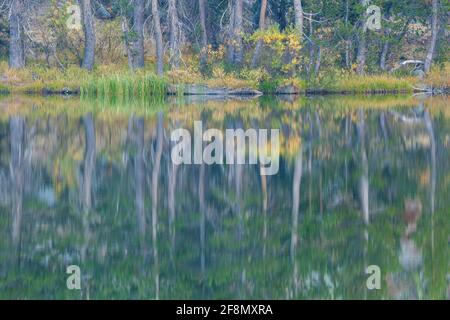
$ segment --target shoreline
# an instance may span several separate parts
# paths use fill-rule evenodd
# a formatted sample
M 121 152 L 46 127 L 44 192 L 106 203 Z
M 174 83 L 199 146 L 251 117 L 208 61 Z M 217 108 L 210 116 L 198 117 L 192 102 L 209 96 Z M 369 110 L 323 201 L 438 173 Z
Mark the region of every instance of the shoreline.
M 337 90 L 318 88 L 311 88 L 286 92 L 282 91 L 266 92 L 247 87 L 236 88 L 228 87 L 210 87 L 206 85 L 201 84 L 197 85 L 189 85 L 188 90 L 186 85 L 180 85 L 178 88 L 168 87 L 162 96 L 195 96 L 204 97 L 213 96 L 218 97 L 255 98 L 263 96 L 320 96 L 339 95 L 343 96 L 360 95 L 369 95 L 378 96 L 387 95 L 410 94 L 446 95 L 450 95 L 450 88 L 444 88 L 434 91 L 432 88 L 428 89 L 423 89 L 411 88 L 411 90 L 404 89 L 396 90 L 377 89 L 358 91 L 360 90 Z M 3 88 L 0 91 L 0 96 L 19 95 L 47 97 L 45 96 L 81 96 L 81 88 L 72 89 L 70 88 L 54 89 L 45 88 L 41 90 L 11 90 Z

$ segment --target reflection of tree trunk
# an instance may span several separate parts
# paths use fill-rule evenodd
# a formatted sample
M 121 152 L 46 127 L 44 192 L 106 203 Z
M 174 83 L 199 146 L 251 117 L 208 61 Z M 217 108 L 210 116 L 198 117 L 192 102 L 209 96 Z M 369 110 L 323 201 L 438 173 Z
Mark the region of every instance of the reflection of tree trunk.
M 82 121 L 85 128 L 85 138 L 86 140 L 84 164 L 83 171 L 82 194 L 82 205 L 84 213 L 88 213 L 92 206 L 92 180 L 94 169 L 95 162 L 96 142 L 94 123 L 92 114 L 89 114 L 83 117 Z
M 262 198 L 263 221 L 263 258 L 264 260 L 266 256 L 267 234 L 267 220 L 268 200 L 267 179 L 266 175 L 264 175 L 260 174 L 261 184 Z M 260 173 L 261 173 L 261 167 L 260 169 Z
M 205 230 L 206 216 L 205 193 L 205 164 L 201 164 L 200 169 L 198 190 L 199 194 L 199 199 L 200 221 L 200 255 L 201 273 L 204 274 L 205 268 Z
M 366 151 L 365 136 L 365 122 L 363 110 L 359 110 L 358 136 L 360 144 L 361 152 L 361 164 L 362 172 L 360 180 L 360 198 L 364 221 L 367 224 L 369 224 L 369 178 L 368 176 L 369 172 L 367 155 Z
M 379 117 L 380 122 L 380 126 L 383 136 L 385 144 L 387 143 L 388 139 L 388 135 L 386 125 L 386 117 L 385 112 L 381 112 L 380 115 L 380 119 Z
M 15 253 L 20 249 L 22 213 L 23 191 L 24 187 L 24 156 L 25 150 L 24 146 L 25 140 L 25 122 L 23 118 L 18 116 L 10 118 L 10 142 L 11 148 L 10 171 L 11 183 L 12 191 L 11 189 L 12 211 L 12 241 Z
M 300 191 L 302 175 L 303 155 L 303 149 L 301 146 L 295 162 L 292 195 L 293 199 L 292 212 L 292 220 L 291 239 L 290 254 L 292 262 L 294 266 L 293 271 L 293 281 L 294 291 L 296 294 L 298 287 L 298 270 L 297 263 L 296 254 L 298 239 L 298 221 L 299 217 L 300 195 Z
M 435 203 L 436 181 L 437 172 L 436 165 L 436 142 L 433 127 L 432 121 L 430 116 L 428 110 L 424 114 L 424 119 L 427 130 L 430 137 L 431 147 L 430 154 L 431 152 L 430 161 L 431 161 L 430 165 L 431 169 L 430 190 L 430 199 L 431 221 L 431 231 L 432 255 L 434 251 L 434 219 Z
M 176 205 L 175 198 L 176 185 L 177 179 L 178 165 L 172 163 L 170 166 L 169 172 L 168 195 L 168 200 L 169 222 L 169 232 L 171 252 L 171 258 L 173 262 L 173 257 L 175 249 L 175 238 L 176 234 L 175 229 L 175 222 L 176 216 L 175 203 Z
M 244 227 L 243 226 L 243 222 L 242 201 L 242 183 L 243 173 L 244 169 L 242 164 L 235 164 L 235 174 L 236 206 L 236 212 L 238 216 L 239 222 L 239 239 L 242 240 Z
M 424 119 L 426 127 L 427 130 L 430 137 L 431 145 L 431 175 L 430 202 L 430 207 L 432 214 L 435 210 L 435 200 L 436 178 L 436 145 L 434 131 L 432 122 L 428 111 L 425 111 L 424 115 Z
M 129 133 L 134 145 L 136 148 L 136 153 L 134 156 L 134 165 L 135 187 L 135 201 L 136 211 L 141 248 L 145 254 L 146 253 L 145 246 L 146 248 L 145 241 L 146 226 L 145 211 L 144 193 L 145 183 L 145 175 L 144 152 L 144 119 L 140 118 L 136 119 L 132 116 L 129 123 Z
M 85 130 L 85 151 L 83 167 L 83 171 L 81 189 L 81 204 L 83 211 L 83 220 L 84 238 L 85 242 L 81 251 L 82 260 L 85 259 L 89 241 L 90 234 L 89 233 L 89 225 L 88 216 L 92 206 L 92 182 L 95 164 L 96 142 L 94 123 L 92 114 L 91 113 L 84 116 L 82 120 Z
M 158 196 L 158 180 L 160 169 L 163 145 L 163 114 L 159 112 L 158 117 L 157 127 L 156 142 L 156 147 L 154 163 L 152 173 L 152 181 L 151 179 L 152 187 L 151 195 L 152 199 L 152 233 L 153 253 L 155 268 L 155 283 L 156 299 L 159 299 L 159 262 L 158 253 L 157 234 L 158 214 L 157 216 Z

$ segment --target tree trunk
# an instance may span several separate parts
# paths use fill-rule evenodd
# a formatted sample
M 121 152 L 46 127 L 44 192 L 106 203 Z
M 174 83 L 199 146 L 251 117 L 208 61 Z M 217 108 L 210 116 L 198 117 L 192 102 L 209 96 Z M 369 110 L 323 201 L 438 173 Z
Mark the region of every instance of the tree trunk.
M 386 40 L 383 45 L 383 48 L 380 57 L 380 66 L 381 70 L 386 71 L 387 69 L 386 60 L 387 62 L 387 57 L 389 50 L 389 42 L 390 41 Z
M 208 42 L 206 24 L 206 9 L 205 0 L 199 0 L 199 12 L 200 16 L 201 36 L 201 50 L 200 61 L 202 70 L 204 70 L 206 66 L 207 60 L 207 48 Z
M 346 68 L 350 68 L 351 63 L 350 60 L 350 47 L 351 41 L 347 39 L 345 42 L 345 62 Z M 349 16 L 349 0 L 346 0 L 345 17 L 345 24 L 346 28 L 348 26 Z
M 236 0 L 236 7 L 234 24 L 235 28 L 235 33 L 234 31 L 236 42 L 235 59 L 235 63 L 240 66 L 242 64 L 243 60 L 243 50 L 242 46 L 243 46 L 242 40 L 243 24 L 243 0 Z
M 432 33 L 429 47 L 425 61 L 424 70 L 427 74 L 431 69 L 433 58 L 435 53 L 435 49 L 437 40 L 438 30 L 438 7 L 439 5 L 438 0 L 432 0 L 432 14 L 431 31 Z
M 144 58 L 144 37 L 143 33 L 144 21 L 144 16 L 145 4 L 144 0 L 134 0 L 133 13 L 133 28 L 132 26 L 133 34 L 133 38 L 131 42 L 132 60 L 133 69 L 143 68 L 145 63 Z
M 383 43 L 382 52 L 381 50 L 380 59 L 380 69 L 383 71 L 387 71 L 387 58 L 389 53 L 390 47 L 390 37 L 391 29 L 389 28 L 385 28 L 384 31 L 384 35 L 386 38 Z M 385 19 L 390 19 L 391 15 L 391 13 L 389 9 L 385 16 Z M 410 23 L 408 22 L 407 21 L 406 26 Z M 397 40 L 400 41 L 400 40 L 401 39 Z
M 163 43 L 161 26 L 158 5 L 158 0 L 151 0 L 151 8 L 153 19 L 155 39 L 156 48 L 157 68 L 157 73 L 160 77 L 161 76 L 163 75 L 163 69 L 164 63 L 163 58 Z
M 294 0 L 295 23 L 295 26 L 299 34 L 300 43 L 302 43 L 303 36 L 304 18 L 303 10 L 302 5 L 302 1 L 300 0 Z
M 265 28 L 265 23 L 267 7 L 267 0 L 261 0 L 261 7 L 259 21 L 259 30 L 263 31 Z M 259 39 L 256 45 L 255 51 L 252 60 L 252 65 L 251 63 L 252 68 L 256 68 L 259 63 L 260 55 L 263 42 L 262 39 Z
M 17 69 L 25 67 L 24 38 L 23 16 L 24 6 L 22 0 L 13 0 L 11 4 L 11 11 L 9 24 L 10 32 L 9 60 L 9 67 Z
M 177 6 L 176 0 L 169 0 L 169 7 L 168 11 L 170 23 L 169 48 L 170 46 L 170 65 L 172 70 L 178 69 L 179 65 L 180 55 L 180 31 L 178 23 L 178 19 Z
M 315 75 L 319 75 L 318 74 L 320 70 L 322 55 L 322 49 L 320 45 L 319 44 L 317 51 L 317 55 L 315 65 L 315 71 L 314 69 Z
M 130 46 L 129 33 L 127 18 L 123 15 L 122 14 L 121 22 L 121 26 L 124 38 L 125 48 L 126 48 L 127 54 L 128 63 L 130 70 L 134 71 L 133 61 L 133 57 L 132 50 Z
M 233 3 L 231 19 L 230 24 L 230 35 L 228 51 L 228 61 L 230 64 L 241 65 L 243 61 L 242 39 L 243 9 L 243 0 L 234 0 Z
M 310 40 L 308 44 L 309 48 L 309 62 L 307 66 L 307 73 L 309 77 L 311 73 L 314 61 L 314 51 L 315 47 L 313 41 L 312 42 L 314 32 L 313 28 L 312 17 L 312 15 L 309 20 L 309 38 Z
M 82 68 L 92 71 L 94 66 L 95 58 L 95 45 L 96 39 L 95 34 L 94 21 L 92 12 L 91 1 L 89 0 L 79 0 L 81 11 L 83 23 L 84 38 L 85 40 L 84 55 L 82 64 Z
M 361 29 L 358 36 L 358 41 L 357 62 L 357 66 L 356 71 L 358 75 L 363 75 L 364 73 L 365 68 L 366 64 L 366 49 L 367 51 L 366 44 L 366 21 L 367 15 L 365 12 L 363 15 L 363 20 L 361 24 Z M 361 6 L 365 7 L 366 0 L 360 0 L 360 2 Z

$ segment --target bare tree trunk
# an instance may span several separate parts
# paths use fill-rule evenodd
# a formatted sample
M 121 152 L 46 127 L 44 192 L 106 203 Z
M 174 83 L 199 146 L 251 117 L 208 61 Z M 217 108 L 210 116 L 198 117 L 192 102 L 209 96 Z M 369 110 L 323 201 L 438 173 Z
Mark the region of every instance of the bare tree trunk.
M 243 45 L 242 41 L 243 23 L 243 0 L 236 0 L 236 4 L 235 17 L 234 23 L 235 31 L 234 31 L 236 43 L 235 56 L 235 64 L 239 65 L 240 66 L 242 64 L 243 60 Z
M 159 11 L 158 6 L 158 0 L 151 0 L 151 8 L 153 20 L 156 47 L 157 69 L 157 74 L 162 77 L 164 70 L 163 72 L 164 63 L 163 58 L 164 60 L 163 53 L 163 45 L 162 32 L 161 28 Z
M 12 0 L 11 7 L 9 22 L 10 35 L 9 54 L 9 67 L 17 69 L 25 67 L 24 37 L 24 26 L 23 28 L 24 20 L 23 22 L 24 6 L 22 0 Z
M 201 52 L 200 59 L 201 67 L 203 71 L 206 66 L 207 60 L 207 48 L 208 42 L 206 24 L 206 9 L 205 0 L 199 0 L 199 13 L 200 17 L 201 35 Z
M 177 0 L 169 0 L 169 7 L 168 11 L 170 23 L 169 48 L 170 46 L 170 65 L 172 70 L 178 69 L 179 65 L 180 55 L 180 32 L 178 20 L 177 5 Z
M 230 33 L 228 51 L 228 61 L 230 64 L 241 65 L 243 61 L 242 38 L 243 14 L 243 0 L 234 0 L 233 2 L 231 19 L 230 24 Z
M 431 31 L 432 33 L 429 47 L 425 61 L 424 70 L 427 74 L 431 69 L 433 59 L 435 52 L 436 45 L 438 32 L 438 11 L 439 1 L 437 0 L 432 0 L 432 14 Z
M 351 63 L 350 60 L 350 40 L 347 39 L 345 42 L 345 62 L 346 68 L 350 68 Z M 345 17 L 345 26 L 348 26 L 349 16 L 349 0 L 346 0 Z
M 84 39 L 85 39 L 84 46 L 85 44 L 84 51 L 84 55 L 82 64 L 82 68 L 92 71 L 95 61 L 95 45 L 96 39 L 95 35 L 94 20 L 92 12 L 91 1 L 89 0 L 79 0 L 81 11 L 83 23 Z
M 366 43 L 366 21 L 367 15 L 365 12 L 363 16 L 363 20 L 361 23 L 361 30 L 359 31 L 358 40 L 357 62 L 357 66 L 356 71 L 358 75 L 363 75 L 365 70 L 366 62 L 366 50 L 367 52 Z M 361 6 L 366 7 L 366 0 L 360 0 L 360 2 Z
M 320 70 L 322 55 L 322 49 L 320 45 L 319 45 L 317 50 L 317 54 L 315 66 L 315 71 L 314 69 L 315 75 L 319 75 L 318 74 Z
M 145 0 L 134 0 L 133 11 L 133 25 L 132 29 L 133 31 L 133 35 L 131 43 L 132 59 L 133 69 L 143 68 L 145 64 L 144 57 L 144 36 L 143 32 L 144 24 L 144 20 Z
M 265 29 L 265 23 L 267 7 L 267 0 L 261 0 L 261 7 L 259 21 L 259 30 L 262 30 L 261 31 Z M 262 39 L 259 39 L 256 45 L 256 46 L 252 60 L 252 65 L 251 63 L 252 68 L 256 68 L 259 63 L 260 55 L 263 42 Z
M 133 58 L 133 54 L 130 45 L 129 34 L 128 23 L 126 18 L 123 14 L 122 16 L 121 21 L 121 26 L 124 37 L 124 41 L 127 53 L 128 64 L 131 71 L 134 71 Z
M 387 62 L 387 57 L 389 50 L 389 42 L 390 41 L 386 40 L 383 45 L 383 48 L 380 57 L 380 66 L 381 70 L 386 71 L 387 69 L 386 60 Z
M 309 77 L 311 75 L 314 58 L 314 44 L 312 40 L 313 38 L 314 32 L 313 28 L 312 15 L 309 20 L 309 38 L 310 40 L 308 44 L 309 48 L 309 62 L 307 66 L 307 73 Z
M 386 62 L 390 47 L 389 39 L 390 31 L 391 33 L 390 28 L 385 28 L 384 31 L 384 35 L 387 39 L 384 40 L 382 50 L 380 56 L 380 68 L 382 71 L 386 71 L 387 69 Z M 390 11 L 388 11 L 385 18 L 388 19 L 389 19 L 390 15 Z
M 302 5 L 302 1 L 300 0 L 294 0 L 295 23 L 295 26 L 297 30 L 299 35 L 300 43 L 302 43 L 303 37 L 304 19 L 304 15 Z

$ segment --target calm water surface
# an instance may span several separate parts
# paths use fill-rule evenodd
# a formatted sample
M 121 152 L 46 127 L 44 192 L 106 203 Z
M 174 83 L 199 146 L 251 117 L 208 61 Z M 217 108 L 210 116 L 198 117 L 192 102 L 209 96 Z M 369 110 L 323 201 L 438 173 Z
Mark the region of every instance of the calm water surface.
M 372 99 L 343 97 L 305 99 L 294 101 L 264 99 L 252 101 L 168 102 L 145 108 L 88 106 L 76 99 L 0 99 L 0 298 L 83 299 L 119 298 L 156 299 L 205 299 L 220 298 L 243 299 L 390 299 L 398 298 L 447 299 L 450 291 L 449 233 L 450 229 L 450 106 L 447 100 L 411 102 L 410 98 L 389 97 Z M 280 129 L 281 152 L 279 173 L 273 176 L 261 176 L 258 165 L 172 165 L 170 134 L 176 128 L 192 129 L 195 120 L 202 120 L 204 128 L 253 128 Z M 367 290 L 365 268 L 371 265 L 379 266 L 381 273 L 381 290 Z M 81 290 L 68 291 L 66 268 L 77 264 L 81 270 Z

